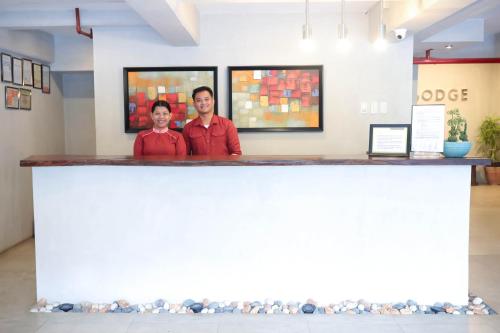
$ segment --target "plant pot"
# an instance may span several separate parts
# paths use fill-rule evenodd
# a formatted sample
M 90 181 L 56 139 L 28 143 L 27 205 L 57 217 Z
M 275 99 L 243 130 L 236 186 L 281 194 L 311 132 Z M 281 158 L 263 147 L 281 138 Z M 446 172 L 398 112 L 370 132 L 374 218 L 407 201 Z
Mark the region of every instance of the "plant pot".
M 489 185 L 500 185 L 500 166 L 487 166 L 483 169 L 485 169 L 485 173 L 487 181 Z
M 465 156 L 470 150 L 472 145 L 471 144 L 471 143 L 467 141 L 463 142 L 453 142 L 445 141 L 444 144 L 444 149 L 443 153 L 445 157 L 452 158 L 461 158 Z

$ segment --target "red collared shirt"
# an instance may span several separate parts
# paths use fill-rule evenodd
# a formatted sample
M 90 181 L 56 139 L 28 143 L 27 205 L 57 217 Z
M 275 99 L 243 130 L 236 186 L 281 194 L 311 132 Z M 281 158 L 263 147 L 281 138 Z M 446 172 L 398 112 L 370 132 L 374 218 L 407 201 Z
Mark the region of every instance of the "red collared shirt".
M 242 155 L 237 131 L 233 123 L 228 119 L 214 115 L 208 128 L 204 126 L 199 116 L 184 126 L 183 135 L 186 143 L 187 153 L 189 155 L 230 155 L 234 154 L 238 155 Z
M 170 130 L 162 132 L 151 129 L 138 132 L 134 145 L 134 156 L 151 155 L 169 155 L 186 156 L 186 146 L 182 135 L 174 131 Z

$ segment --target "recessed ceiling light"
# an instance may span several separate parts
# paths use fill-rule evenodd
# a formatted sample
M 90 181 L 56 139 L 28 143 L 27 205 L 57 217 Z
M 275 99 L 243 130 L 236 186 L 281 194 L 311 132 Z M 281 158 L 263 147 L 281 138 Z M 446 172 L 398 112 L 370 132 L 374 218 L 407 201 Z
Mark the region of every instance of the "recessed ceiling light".
M 451 44 L 449 44 L 444 47 L 447 49 L 452 49 L 453 47 L 453 45 Z

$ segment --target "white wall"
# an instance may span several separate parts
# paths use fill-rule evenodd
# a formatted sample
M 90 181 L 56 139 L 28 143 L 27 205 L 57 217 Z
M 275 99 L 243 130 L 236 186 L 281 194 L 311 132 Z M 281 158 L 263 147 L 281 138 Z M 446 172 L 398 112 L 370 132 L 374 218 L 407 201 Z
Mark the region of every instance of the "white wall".
M 385 52 L 377 52 L 369 42 L 368 19 L 365 15 L 347 17 L 349 32 L 354 44 L 350 53 L 344 54 L 338 53 L 335 48 L 337 21 L 330 15 L 317 14 L 311 17 L 314 37 L 317 42 L 316 52 L 308 53 L 300 49 L 299 42 L 304 16 L 300 14 L 273 15 L 265 14 L 229 15 L 214 14 L 201 17 L 201 42 L 199 47 L 169 47 L 151 28 L 110 28 L 100 27 L 94 29 L 94 69 L 97 154 L 131 154 L 134 135 L 124 133 L 122 68 L 129 66 L 202 66 L 217 65 L 219 69 L 219 113 L 227 116 L 227 65 L 293 65 L 324 64 L 324 132 L 317 133 L 239 133 L 244 154 L 308 154 L 363 153 L 367 150 L 369 124 L 376 122 L 409 122 L 412 99 L 412 68 L 413 42 L 411 38 L 389 46 Z M 361 101 L 388 101 L 388 113 L 384 115 L 359 114 Z
M 62 73 L 64 105 L 65 146 L 65 154 L 88 155 L 95 155 L 96 150 L 95 129 L 94 94 L 94 78 L 92 72 L 72 72 L 70 73 Z
M 93 71 L 93 44 L 92 40 L 86 37 L 79 35 L 75 31 L 74 35 L 59 35 L 54 38 L 55 58 L 52 66 L 52 70 L 57 71 Z
M 54 39 L 51 34 L 42 31 L 20 30 L 14 30 L 0 29 L 0 49 L 9 50 L 15 50 L 18 56 L 35 59 L 46 63 L 51 63 L 54 59 Z
M 33 214 L 31 169 L 18 167 L 20 160 L 31 155 L 40 154 L 64 154 L 64 135 L 63 108 L 60 77 L 52 72 L 51 79 L 51 94 L 44 94 L 38 89 L 32 89 L 32 111 L 5 109 L 4 91 L 6 83 L 0 82 L 0 233 L 0 252 L 33 235 Z M 19 58 L 22 55 L 14 52 L 15 50 L 1 50 Z

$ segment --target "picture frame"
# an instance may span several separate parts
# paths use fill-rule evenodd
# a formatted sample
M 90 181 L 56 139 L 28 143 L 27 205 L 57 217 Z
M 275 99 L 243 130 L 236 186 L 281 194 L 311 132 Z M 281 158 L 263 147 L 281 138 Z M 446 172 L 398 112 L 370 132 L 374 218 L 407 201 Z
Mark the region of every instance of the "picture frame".
M 208 66 L 204 67 L 123 67 L 124 115 L 125 133 L 135 133 L 152 127 L 151 106 L 158 99 L 170 102 L 172 117 L 168 128 L 181 131 L 185 124 L 198 116 L 191 96 L 194 89 L 201 86 L 208 86 L 213 90 L 215 103 L 213 111 L 217 114 L 218 95 L 217 88 L 217 66 Z
M 368 155 L 372 156 L 408 157 L 410 153 L 411 141 L 411 124 L 370 124 L 369 139 L 369 146 Z
M 46 65 L 42 65 L 42 93 L 49 94 L 50 92 L 50 66 Z
M 5 107 L 9 109 L 19 109 L 19 88 L 12 87 L 8 86 L 5 86 Z
M 19 109 L 26 110 L 31 110 L 31 97 L 32 95 L 31 90 L 27 89 L 20 88 L 19 91 L 20 91 L 19 98 Z
M 323 131 L 323 65 L 309 65 L 305 66 L 228 66 L 229 104 L 229 117 L 240 132 L 288 132 Z
M 40 64 L 33 63 L 32 67 L 33 75 L 33 87 L 37 89 L 42 89 L 42 65 Z
M 417 153 L 435 154 L 442 153 L 444 149 L 445 131 L 445 122 L 446 104 L 426 104 L 424 105 L 413 105 L 411 113 L 412 134 L 411 143 L 412 141 L 411 151 Z
M 23 74 L 22 59 L 14 57 L 12 59 L 13 83 L 13 84 L 18 85 L 22 85 L 23 83 Z
M 23 86 L 33 86 L 33 78 L 32 65 L 32 61 L 28 59 L 22 59 L 22 72 L 23 82 Z
M 12 58 L 9 54 L 3 53 L 1 53 L 1 81 L 6 82 L 12 83 L 13 79 L 12 66 Z

